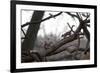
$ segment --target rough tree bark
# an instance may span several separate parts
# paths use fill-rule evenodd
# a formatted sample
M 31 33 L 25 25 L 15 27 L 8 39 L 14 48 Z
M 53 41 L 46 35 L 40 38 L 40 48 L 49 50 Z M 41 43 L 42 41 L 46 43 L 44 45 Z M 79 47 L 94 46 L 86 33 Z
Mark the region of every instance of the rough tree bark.
M 23 52 L 25 52 L 33 49 L 35 40 L 36 40 L 37 35 L 40 25 L 40 23 L 34 23 L 36 24 L 31 24 L 29 25 L 25 38 L 27 39 L 24 39 L 24 40 L 21 47 L 22 55 L 23 57 Z M 44 11 L 34 11 L 34 13 L 33 14 L 30 22 L 38 21 L 42 20 L 42 19 L 44 15 Z

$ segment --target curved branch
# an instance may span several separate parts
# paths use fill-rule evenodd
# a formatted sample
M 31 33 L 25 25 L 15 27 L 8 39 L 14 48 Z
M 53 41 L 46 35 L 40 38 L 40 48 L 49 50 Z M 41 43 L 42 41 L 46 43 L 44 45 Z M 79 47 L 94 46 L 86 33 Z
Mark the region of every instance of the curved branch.
M 60 15 L 61 14 L 63 13 L 61 12 L 60 12 L 56 14 L 43 19 L 39 21 L 29 22 L 28 22 L 25 24 L 21 25 L 21 27 L 24 27 L 31 24 L 35 24 L 40 23 L 44 21 L 48 20 L 52 18 L 54 18 Z
M 81 20 L 81 19 L 78 13 L 76 11 L 76 15 L 74 14 L 69 13 L 71 12 L 64 12 L 66 13 L 72 17 L 72 18 L 76 17 L 80 22 Z
M 64 12 L 73 17 L 79 18 L 78 17 L 78 16 L 74 14 L 72 14 L 69 12 Z

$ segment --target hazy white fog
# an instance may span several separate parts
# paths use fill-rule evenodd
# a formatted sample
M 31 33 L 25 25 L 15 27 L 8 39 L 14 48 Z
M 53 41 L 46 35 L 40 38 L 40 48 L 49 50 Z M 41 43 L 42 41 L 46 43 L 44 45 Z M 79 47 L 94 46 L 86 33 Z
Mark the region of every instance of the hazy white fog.
M 71 16 L 67 15 L 69 14 L 63 13 L 62 14 L 54 18 L 52 18 L 41 23 L 40 28 L 38 32 L 38 36 L 44 37 L 46 35 L 52 34 L 58 36 L 56 37 L 61 38 L 61 35 L 65 32 L 71 29 L 68 28 L 67 22 L 68 23 L 72 26 L 74 24 L 75 25 L 74 30 L 76 29 L 79 24 L 79 21 L 76 19 L 71 18 Z M 21 14 L 22 12 L 22 15 L 21 19 L 22 19 L 21 25 L 27 23 L 25 22 L 30 22 L 33 12 L 34 11 L 22 10 Z M 49 16 L 50 16 L 50 14 L 54 15 L 60 12 L 50 12 L 46 11 L 44 15 L 43 19 Z M 22 29 L 27 30 L 28 26 L 27 26 Z

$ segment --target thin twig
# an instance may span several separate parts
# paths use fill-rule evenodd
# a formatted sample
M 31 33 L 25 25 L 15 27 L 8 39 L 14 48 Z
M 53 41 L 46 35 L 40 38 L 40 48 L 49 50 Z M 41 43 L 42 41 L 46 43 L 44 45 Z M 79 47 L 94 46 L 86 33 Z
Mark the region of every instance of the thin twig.
M 67 23 L 70 29 L 73 33 L 75 33 L 73 29 L 73 27 L 76 25 L 72 25 L 72 27 L 68 24 L 70 23 Z
M 25 37 L 26 35 L 23 29 L 21 27 L 21 29 L 23 33 Z

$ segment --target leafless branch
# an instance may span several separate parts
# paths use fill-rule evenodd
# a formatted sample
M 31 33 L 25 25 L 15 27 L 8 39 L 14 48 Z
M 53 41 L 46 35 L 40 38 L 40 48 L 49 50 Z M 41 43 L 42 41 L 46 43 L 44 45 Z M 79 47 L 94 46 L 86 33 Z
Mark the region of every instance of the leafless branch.
M 70 29 L 73 33 L 75 33 L 73 29 L 73 27 L 76 25 L 72 25 L 72 28 L 69 23 L 67 23 Z
M 66 13 L 74 18 L 74 17 L 78 18 L 78 16 L 74 14 L 72 14 L 69 12 L 64 12 Z
M 66 13 L 72 17 L 72 18 L 76 17 L 80 22 L 81 20 L 81 19 L 77 11 L 76 14 L 72 14 L 69 12 L 64 12 Z
M 63 13 L 61 12 L 60 12 L 56 14 L 51 16 L 50 14 L 50 16 L 39 21 L 29 22 L 28 22 L 25 24 L 21 25 L 21 27 L 24 27 L 31 24 L 35 24 L 40 23 L 44 21 L 48 20 L 52 18 L 54 18 L 60 15 L 61 14 Z
M 25 39 L 25 37 L 21 37 L 21 39 Z
M 80 15 L 80 13 L 76 12 L 78 20 L 79 20 L 79 22 L 83 21 Z
M 90 24 L 86 24 L 86 26 L 90 27 Z
M 21 27 L 21 29 L 23 33 L 25 37 L 26 35 L 23 29 Z

